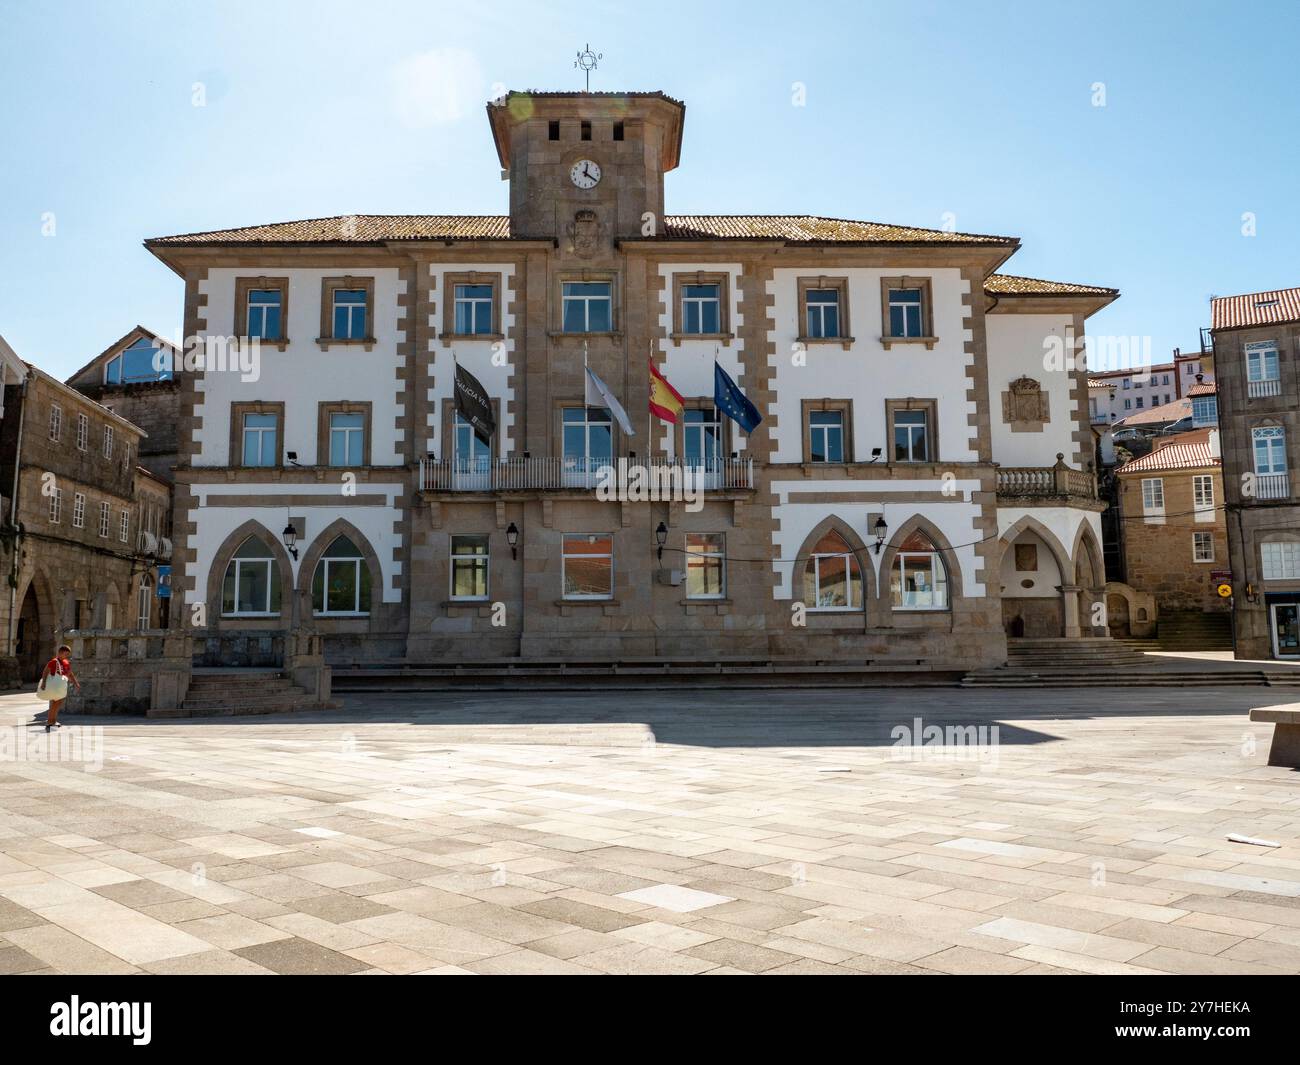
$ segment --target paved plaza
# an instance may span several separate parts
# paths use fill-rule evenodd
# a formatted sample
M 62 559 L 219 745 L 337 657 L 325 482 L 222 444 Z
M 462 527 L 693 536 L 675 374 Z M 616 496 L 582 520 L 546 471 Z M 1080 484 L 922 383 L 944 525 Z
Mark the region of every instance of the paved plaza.
M 1085 691 L 913 690 L 351 695 L 330 715 L 181 721 L 69 718 L 60 760 L 46 760 L 45 733 L 29 724 L 40 705 L 29 695 L 0 696 L 0 973 L 1294 973 L 1300 970 L 1300 773 L 1265 765 L 1271 726 L 1250 724 L 1247 710 L 1293 697 L 1266 689 L 1089 689 Z M 1228 842 L 1229 832 L 1281 843 L 1278 849 Z

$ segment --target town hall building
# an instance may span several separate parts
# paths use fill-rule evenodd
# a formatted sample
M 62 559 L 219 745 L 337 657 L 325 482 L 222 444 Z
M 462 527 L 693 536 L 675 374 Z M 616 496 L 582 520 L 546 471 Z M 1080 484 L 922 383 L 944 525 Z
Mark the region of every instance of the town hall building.
M 185 336 L 256 340 L 256 366 L 181 370 L 172 621 L 211 634 L 269 634 L 303 626 L 320 634 L 333 665 L 736 658 L 872 662 L 881 670 L 974 669 L 1005 662 L 1008 638 L 1105 636 L 1102 549 L 1082 340 L 1086 319 L 1118 297 L 1114 289 L 1003 274 L 1018 239 L 804 215 L 671 215 L 664 201 L 664 174 L 680 165 L 685 105 L 661 93 L 511 92 L 486 106 L 490 129 L 509 187 L 509 215 L 343 216 L 155 238 L 145 245 L 185 281 Z M 612 498 L 600 488 L 619 460 L 699 488 L 699 498 Z M 485 435 L 457 412 L 457 367 L 473 375 L 489 399 L 494 430 Z M 728 377 L 762 417 L 749 431 L 715 402 L 716 382 Z M 677 398 L 674 423 L 651 412 L 652 369 Z M 588 368 L 614 400 L 593 397 Z

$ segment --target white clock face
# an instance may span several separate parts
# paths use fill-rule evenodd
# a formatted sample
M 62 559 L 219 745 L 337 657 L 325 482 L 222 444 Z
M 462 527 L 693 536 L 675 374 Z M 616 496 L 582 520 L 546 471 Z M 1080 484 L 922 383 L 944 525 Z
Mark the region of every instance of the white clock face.
M 572 167 L 570 173 L 572 184 L 581 189 L 590 189 L 595 187 L 601 179 L 601 169 L 597 163 L 588 159 L 580 159 Z

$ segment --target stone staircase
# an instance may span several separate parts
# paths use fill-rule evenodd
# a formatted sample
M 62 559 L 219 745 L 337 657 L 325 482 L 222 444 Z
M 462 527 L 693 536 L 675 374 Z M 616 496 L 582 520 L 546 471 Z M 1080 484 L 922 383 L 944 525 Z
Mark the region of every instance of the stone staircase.
M 1158 624 L 1157 642 L 1160 650 L 1171 651 L 1231 651 L 1233 647 L 1231 618 L 1227 612 L 1180 611 L 1161 613 Z
M 961 682 L 963 687 L 1028 688 L 1045 687 L 1183 687 L 1266 686 L 1300 687 L 1300 670 L 1239 668 L 1229 663 L 1205 663 L 1147 656 L 1133 644 L 1150 643 L 1155 641 L 1119 641 L 1108 638 L 1047 640 L 1013 639 L 1008 641 L 1008 665 L 968 672 Z
M 151 712 L 149 716 L 184 717 L 237 716 L 321 710 L 323 706 L 293 682 L 285 671 L 273 668 L 219 668 L 196 668 L 192 671 L 189 688 L 181 707 L 175 710 Z

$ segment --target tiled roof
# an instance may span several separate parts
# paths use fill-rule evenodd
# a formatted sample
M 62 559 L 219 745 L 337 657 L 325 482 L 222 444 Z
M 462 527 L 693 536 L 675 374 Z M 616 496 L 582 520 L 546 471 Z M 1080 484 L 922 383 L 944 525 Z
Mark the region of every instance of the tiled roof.
M 1123 474 L 1214 467 L 1221 466 L 1222 459 L 1211 454 L 1207 430 L 1196 433 L 1182 434 L 1147 455 L 1124 464 L 1116 470 Z
M 1134 426 L 1155 423 L 1169 423 L 1191 414 L 1191 400 L 1186 397 L 1142 411 L 1138 411 L 1113 424 L 1117 426 Z
M 1089 377 L 1087 383 L 1087 387 L 1092 388 L 1104 388 L 1109 387 L 1109 383 L 1105 380 L 1093 377 Z
M 498 240 L 511 238 L 508 215 L 354 215 L 276 223 L 154 238 L 145 242 L 149 247 L 177 245 L 367 243 L 410 240 Z M 693 215 L 689 216 L 665 216 L 663 231 L 656 239 L 707 240 L 781 240 L 797 243 L 875 243 L 996 244 L 1016 246 L 1017 238 L 962 233 L 804 215 Z
M 397 240 L 450 240 L 509 239 L 509 216 L 490 215 L 344 215 L 151 238 L 144 243 L 148 246 L 231 244 L 370 243 Z
M 1104 287 L 1054 281 L 1003 274 L 992 274 L 985 280 L 984 287 L 986 293 L 996 295 L 1052 296 L 1057 295 L 1088 295 L 1117 297 L 1119 293 L 1117 289 Z
M 1202 381 L 1189 388 L 1186 394 L 1188 398 L 1207 395 L 1213 395 L 1217 393 L 1217 384 L 1213 381 Z
M 1211 301 L 1211 329 L 1229 329 L 1300 321 L 1300 288 L 1288 289 L 1215 298 Z

